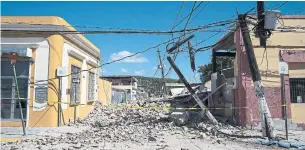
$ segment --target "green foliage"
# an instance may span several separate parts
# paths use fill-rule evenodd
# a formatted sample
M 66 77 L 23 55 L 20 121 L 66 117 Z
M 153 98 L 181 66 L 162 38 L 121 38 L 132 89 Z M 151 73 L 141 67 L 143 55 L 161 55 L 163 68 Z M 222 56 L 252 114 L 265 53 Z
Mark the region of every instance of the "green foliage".
M 201 79 L 202 83 L 204 83 L 210 80 L 211 79 L 212 69 L 213 65 L 212 67 L 212 62 L 211 62 L 208 64 L 197 67 L 199 68 L 197 72 L 200 73 L 200 81 Z M 217 71 L 221 69 L 221 65 L 222 63 L 222 67 L 223 69 L 227 68 L 231 68 L 234 67 L 234 58 L 232 57 L 228 57 L 224 56 L 220 57 L 218 56 L 216 60 L 217 67 L 216 68 Z
M 138 79 L 138 80 L 142 79 L 143 80 L 149 80 L 155 82 L 162 82 L 162 78 L 156 78 L 148 77 L 140 76 L 136 76 L 134 77 Z M 178 84 L 180 80 L 175 79 L 165 78 L 165 82 L 168 83 L 177 83 L 178 81 Z

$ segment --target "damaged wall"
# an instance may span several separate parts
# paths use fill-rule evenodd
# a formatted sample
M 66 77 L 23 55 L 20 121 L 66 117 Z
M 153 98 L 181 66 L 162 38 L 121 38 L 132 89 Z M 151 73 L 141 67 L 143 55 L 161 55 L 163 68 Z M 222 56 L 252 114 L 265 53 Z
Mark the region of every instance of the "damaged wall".
M 209 100 L 209 109 L 210 107 L 212 113 L 218 116 L 224 116 L 231 120 L 232 114 L 232 105 L 233 93 L 232 91 L 234 87 L 233 84 L 234 79 L 234 75 L 233 68 L 231 69 L 224 69 L 223 73 L 219 72 L 213 73 L 211 76 L 211 91 L 214 92 L 215 92 L 212 97 L 213 98 Z M 221 88 L 216 91 L 217 88 L 219 87 L 222 86 Z M 222 85 L 226 83 L 228 83 L 226 85 Z
M 253 36 L 251 37 L 253 44 L 255 54 L 264 87 L 265 95 L 272 117 L 273 118 L 282 118 L 281 96 L 280 81 L 280 76 L 278 72 L 279 51 L 281 50 L 305 51 L 305 46 L 302 40 L 305 40 L 305 33 L 291 32 L 286 32 L 274 31 L 270 38 L 267 41 L 267 46 L 266 50 L 259 47 L 259 39 Z M 234 93 L 234 105 L 239 107 L 238 112 L 236 112 L 237 122 L 241 125 L 258 125 L 260 121 L 259 108 L 255 91 L 253 85 L 248 63 L 240 30 L 236 30 L 236 46 L 237 52 L 236 61 L 237 67 L 234 72 L 237 72 L 238 88 Z M 289 78 L 305 78 L 305 69 L 301 66 L 305 66 L 305 58 L 301 59 L 297 59 L 299 55 L 290 55 L 290 60 L 295 60 L 302 61 L 297 64 L 294 62 L 285 61 L 289 64 L 289 75 L 285 76 L 284 81 L 285 79 L 286 101 L 288 106 L 287 111 L 288 118 L 292 118 L 292 123 L 305 123 L 305 119 L 301 116 L 300 107 L 305 108 L 305 104 L 291 104 Z M 305 23 L 305 17 L 302 19 L 283 19 L 286 26 L 295 26 L 301 22 Z M 295 37 L 293 38 L 286 38 L 288 37 Z

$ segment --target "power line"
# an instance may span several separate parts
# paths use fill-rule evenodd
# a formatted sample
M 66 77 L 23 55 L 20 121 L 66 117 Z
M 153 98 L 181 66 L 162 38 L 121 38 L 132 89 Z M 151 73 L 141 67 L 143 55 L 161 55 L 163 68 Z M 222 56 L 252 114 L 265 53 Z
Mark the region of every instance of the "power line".
M 221 33 L 222 32 L 217 32 L 217 33 L 212 35 L 205 39 L 204 39 L 201 41 L 197 43 L 195 43 L 197 44 L 193 46 L 195 47 L 210 39 L 215 36 Z M 172 53 L 183 52 L 188 52 L 188 50 L 185 50 L 188 48 L 185 48 L 179 51 L 175 52 Z M 214 47 L 216 45 L 211 45 L 209 46 L 205 46 L 209 48 L 211 47 Z M 233 32 L 233 34 L 236 30 L 237 29 L 233 30 L 229 30 L 229 32 Z M 225 29 L 227 29 L 233 26 L 232 24 L 231 26 L 229 26 Z M 227 36 L 229 37 L 232 35 Z M 222 42 L 221 40 L 219 43 Z
M 191 11 L 188 16 L 188 19 L 185 25 L 184 30 L 186 29 L 187 25 L 188 25 L 192 15 L 195 10 L 197 8 L 204 2 L 201 2 L 196 6 L 196 2 L 197 1 L 195 1 L 191 10 Z M 174 54 L 174 58 L 173 61 L 175 61 L 179 53 L 180 52 Z M 171 66 L 168 71 L 165 75 L 165 77 L 168 75 L 172 68 Z M 182 36 L 184 39 L 185 35 L 185 31 Z M 180 41 L 181 38 L 180 37 L 178 41 Z M 195 9 L 195 6 L 197 7 Z M 179 51 L 179 46 L 178 49 Z
M 62 77 L 66 77 L 69 76 L 73 74 L 77 74 L 82 72 L 85 71 L 89 71 L 93 69 L 101 67 L 107 65 L 123 60 L 127 58 L 132 57 L 138 54 L 143 53 L 151 49 L 156 48 L 161 45 L 166 44 L 171 42 L 172 40 L 181 38 L 181 36 L 176 38 L 170 39 L 170 40 L 157 45 L 149 48 L 142 51 L 137 52 L 131 55 L 124 57 L 120 59 L 109 62 L 96 67 L 93 67 L 87 70 L 81 70 L 80 72 L 72 73 L 64 76 Z M 56 78 L 51 78 L 47 80 L 40 80 L 35 82 L 34 84 L 40 83 L 43 82 L 47 82 L 51 80 L 58 79 Z M 219 26 L 223 26 L 224 24 L 228 24 L 229 22 L 233 22 L 231 21 L 220 21 L 219 24 L 220 22 Z M 201 28 L 206 27 L 207 27 L 210 25 L 205 25 L 207 26 L 201 26 Z M 211 25 L 215 25 L 217 23 L 214 23 L 210 24 L 211 27 Z M 31 84 L 33 84 L 32 82 Z
M 174 22 L 172 27 L 171 30 L 172 31 L 175 27 L 176 21 L 177 21 L 184 6 L 184 2 L 182 2 L 182 3 L 179 10 Z M 163 63 L 166 57 L 166 52 L 165 50 L 162 61 Z M 172 40 L 174 38 L 174 34 L 172 34 Z M 174 46 L 175 41 L 173 40 L 172 44 L 173 43 Z M 167 46 L 168 46 L 167 44 L 166 48 L 167 50 Z
M 153 46 L 141 51 L 139 51 L 131 55 L 126 56 L 116 60 L 114 60 L 110 62 L 104 63 L 96 67 L 92 67 L 92 68 L 86 70 L 82 70 L 78 72 L 74 73 L 67 74 L 67 75 L 61 77 L 67 77 L 73 74 L 78 74 L 85 71 L 89 71 L 93 69 L 99 68 L 103 66 L 111 64 L 116 62 L 121 61 L 127 58 L 135 56 L 141 53 L 143 53 L 155 48 L 160 47 L 158 46 L 163 45 L 168 43 L 173 39 L 171 39 L 167 41 L 154 46 Z M 51 78 L 47 80 L 39 80 L 34 83 L 35 84 L 42 82 L 45 82 L 56 79 L 58 78 Z M 176 37 L 178 38 L 174 38 L 177 39 L 181 37 Z
M 159 69 L 160 68 L 157 68 L 152 78 L 154 78 Z
M 176 22 L 178 19 L 183 8 L 184 4 L 184 2 L 182 2 L 182 5 L 181 5 L 177 15 L 174 22 L 172 27 L 171 30 L 172 31 L 176 26 L 175 27 Z M 162 61 L 163 63 L 166 57 L 166 52 L 165 50 Z M 172 34 L 172 40 L 174 38 L 174 34 Z M 173 40 L 172 44 L 174 45 L 175 41 Z M 166 47 L 166 51 L 167 50 L 167 46 L 169 46 L 169 43 Z M 180 41 L 180 38 L 179 39 Z M 166 75 L 165 76 L 166 78 Z
M 205 39 L 202 41 L 196 44 L 195 46 L 198 46 L 200 44 L 213 37 L 220 33 L 221 32 L 217 32 L 217 33 L 211 36 L 206 39 Z M 181 51 L 180 51 L 178 47 L 178 51 L 175 53 L 174 54 L 174 62 L 176 60 L 177 56 L 180 52 L 184 52 L 183 50 Z M 209 3 L 209 1 L 199 12 L 198 14 L 197 12 L 197 14 L 191 22 L 198 16 Z M 171 69 L 170 67 L 169 70 L 166 74 L 165 76 L 167 76 L 169 73 Z M 191 14 L 193 11 L 190 13 L 190 15 L 189 19 L 190 19 L 192 14 Z M 195 7 L 198 8 L 198 7 L 201 3 Z M 250 10 L 251 11 L 254 9 Z M 212 44 L 211 46 L 213 46 Z M 188 51 L 184 51 L 186 52 Z
M 196 1 L 195 1 L 189 16 L 184 28 L 184 31 L 186 29 L 187 25 L 188 25 L 193 13 L 195 10 Z M 204 2 L 200 2 L 202 3 L 198 4 L 197 9 L 199 6 L 200 5 Z
M 175 28 L 176 21 L 177 21 L 184 6 L 184 2 L 183 1 L 178 12 L 178 14 L 177 14 L 172 26 L 171 31 Z M 173 37 L 172 36 L 172 38 L 173 38 Z
M 203 30 L 209 28 L 220 26 L 221 26 L 232 23 L 233 20 L 223 20 L 225 21 L 220 21 L 218 22 L 205 25 L 196 27 L 197 28 L 184 29 L 180 30 L 168 31 L 148 30 L 104 30 L 99 30 L 75 31 L 55 30 L 56 31 L 48 30 L 28 30 L 30 29 L 24 30 L 20 29 L 16 30 L 8 29 L 3 29 L 3 24 L 1 32 L 12 33 L 16 34 L 17 32 L 21 33 L 36 34 L 41 33 L 58 34 L 56 33 L 63 34 L 171 34 L 178 33 L 193 32 Z
M 190 23 L 192 23 L 195 19 L 207 6 L 210 2 L 211 1 L 208 1 L 199 12 L 195 15 Z
M 217 32 L 219 33 L 214 34 L 203 40 L 199 42 L 195 45 L 193 46 L 195 47 L 210 39 L 215 36 L 219 34 L 220 33 L 222 32 Z M 188 50 L 183 49 L 178 52 L 188 52 Z M 213 47 L 213 45 L 209 45 L 211 46 L 206 46 L 209 47 Z M 175 53 L 175 52 L 174 51 L 174 53 Z M 176 51 L 176 53 L 177 53 L 177 52 Z
M 233 31 L 226 36 L 228 37 L 226 37 L 211 45 L 203 47 L 197 49 L 196 52 L 201 51 L 206 51 L 206 50 L 211 48 L 217 45 L 231 37 L 235 32 Z
M 284 5 L 288 3 L 288 1 L 286 1 L 284 2 L 277 7 L 277 9 L 279 9 L 284 6 Z
M 178 26 L 186 19 L 190 16 L 193 12 L 194 11 L 200 6 L 203 2 L 201 2 L 193 9 L 193 11 L 191 11 L 187 16 L 182 19 L 179 23 L 174 26 L 174 28 Z
M 175 61 L 177 57 L 180 52 L 182 52 L 184 51 L 180 51 L 178 47 L 178 50 L 175 54 L 174 52 L 174 57 L 173 61 Z M 214 36 L 215 36 L 221 32 L 219 32 L 217 33 L 216 34 L 211 36 L 212 37 L 209 37 L 198 44 L 196 44 L 196 46 L 205 41 L 213 37 Z M 167 76 L 170 72 L 172 68 L 171 66 L 165 76 Z M 189 18 L 191 18 L 191 14 L 192 15 L 191 13 Z M 214 46 L 212 45 L 211 45 L 212 47 Z M 193 10 L 192 11 L 193 13 Z

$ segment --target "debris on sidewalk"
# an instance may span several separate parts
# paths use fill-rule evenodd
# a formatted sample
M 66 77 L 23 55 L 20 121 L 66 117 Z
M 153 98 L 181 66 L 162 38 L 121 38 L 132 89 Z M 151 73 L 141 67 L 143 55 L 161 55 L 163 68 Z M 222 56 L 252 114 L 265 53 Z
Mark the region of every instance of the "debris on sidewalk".
M 83 131 L 74 133 L 70 132 L 64 133 L 57 136 L 43 135 L 45 136 L 38 136 L 35 138 L 28 138 L 24 139 L 19 142 L 7 143 L 2 143 L 1 145 L 9 149 L 15 147 L 20 150 L 23 147 L 34 147 L 34 149 L 43 149 L 54 146 L 59 145 L 61 149 L 82 149 L 101 148 L 101 143 L 132 143 L 142 145 L 149 143 L 164 143 L 163 137 L 166 135 L 189 135 L 189 139 L 198 139 L 210 141 L 220 144 L 222 144 L 226 141 L 233 141 L 237 138 L 230 137 L 234 134 L 238 134 L 242 138 L 242 134 L 240 129 L 227 124 L 225 121 L 226 119 L 217 118 L 220 122 L 217 126 L 211 124 L 208 118 L 203 118 L 199 116 L 199 111 L 167 111 L 160 109 L 114 108 L 103 106 L 99 103 L 97 103 L 94 109 L 86 118 L 77 120 L 74 122 L 67 125 L 68 126 L 81 129 L 85 127 L 87 128 Z M 170 105 L 169 103 L 161 102 L 146 102 L 141 105 L 159 107 L 161 106 Z M 129 107 L 131 104 L 121 105 L 124 106 Z M 139 101 L 134 104 L 139 105 Z
M 194 135 L 198 138 L 205 138 L 205 135 L 217 135 L 212 124 L 209 124 L 203 120 L 198 124 L 188 122 L 189 118 L 189 113 L 180 113 L 183 115 L 179 117 L 179 112 L 169 117 L 169 111 L 150 109 L 133 109 L 121 108 L 117 109 L 109 108 L 100 104 L 97 104 L 94 109 L 86 118 L 77 120 L 75 123 L 71 123 L 67 126 L 79 127 L 80 128 L 84 126 L 90 127 L 86 130 L 79 133 L 66 133 L 57 137 L 49 136 L 40 137 L 35 139 L 24 139 L 20 142 L 14 143 L 21 146 L 24 143 L 31 143 L 37 147 L 48 145 L 55 145 L 64 143 L 73 144 L 72 149 L 80 149 L 90 145 L 95 145 L 105 141 L 117 143 L 122 142 L 134 142 L 142 144 L 148 141 L 159 141 L 159 137 L 163 135 L 165 131 L 174 132 L 187 132 Z M 180 123 L 172 121 L 173 116 L 180 119 Z M 157 103 L 146 103 L 145 106 L 160 105 Z M 164 103 L 161 105 L 168 105 Z M 11 145 L 15 145 L 12 142 Z

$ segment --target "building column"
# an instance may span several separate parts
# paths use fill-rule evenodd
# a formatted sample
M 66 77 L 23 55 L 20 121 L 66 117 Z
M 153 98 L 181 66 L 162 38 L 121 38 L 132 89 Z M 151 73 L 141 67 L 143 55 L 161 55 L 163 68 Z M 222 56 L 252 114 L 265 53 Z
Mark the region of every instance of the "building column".
M 214 50 L 212 50 L 212 73 L 215 73 L 217 69 L 216 56 L 216 51 Z

